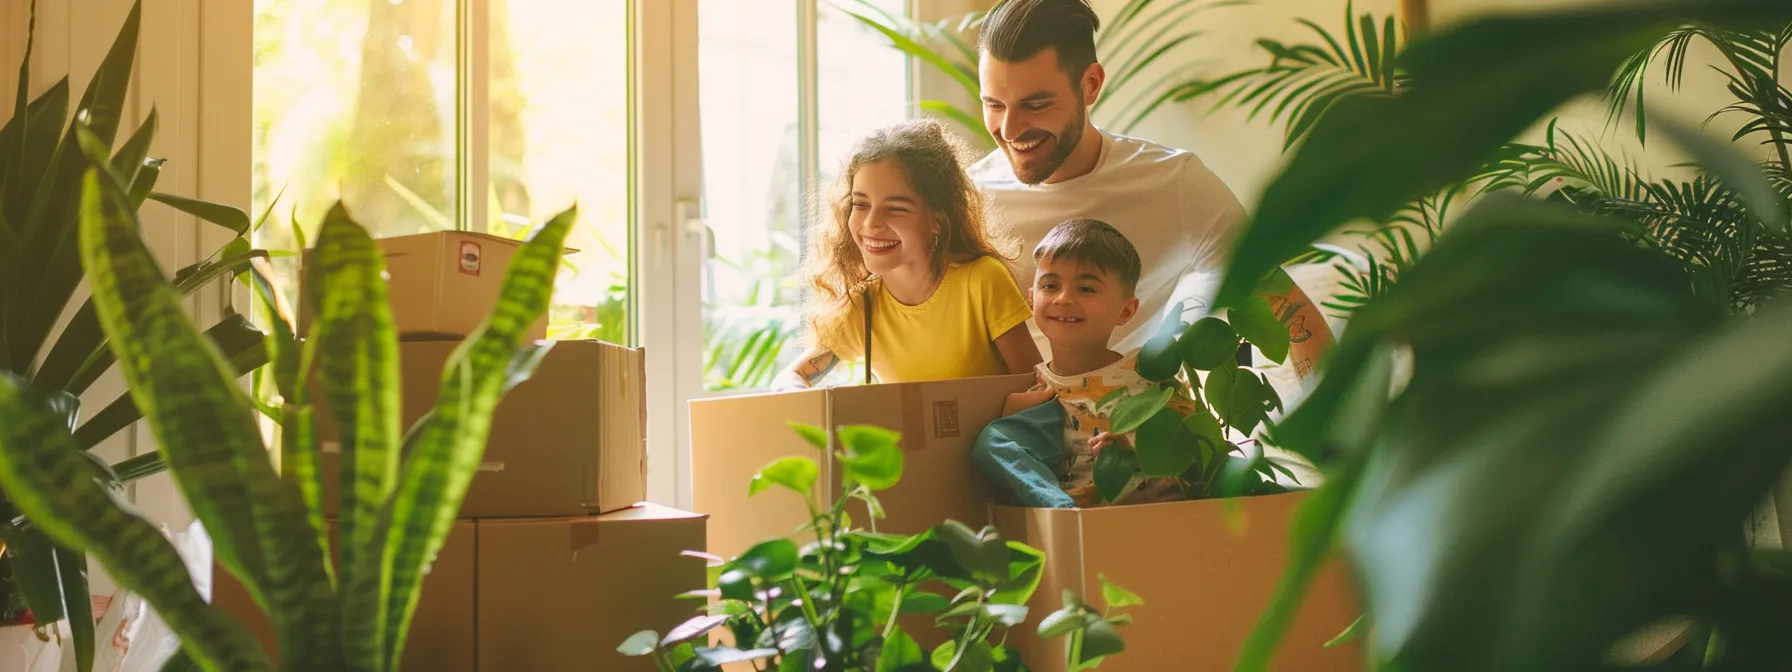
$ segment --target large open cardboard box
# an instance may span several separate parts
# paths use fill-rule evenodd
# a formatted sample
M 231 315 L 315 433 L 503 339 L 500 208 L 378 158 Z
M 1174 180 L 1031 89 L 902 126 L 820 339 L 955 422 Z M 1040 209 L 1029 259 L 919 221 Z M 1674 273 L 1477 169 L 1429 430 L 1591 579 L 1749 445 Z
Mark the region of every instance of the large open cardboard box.
M 522 241 L 468 231 L 443 231 L 377 239 L 388 273 L 387 292 L 394 323 L 400 335 L 461 338 L 470 335 L 495 308 L 506 272 Z M 304 334 L 314 316 L 314 307 L 306 294 L 300 294 L 299 331 Z M 548 316 L 544 315 L 524 333 L 532 340 L 545 339 Z M 308 275 L 309 249 L 301 258 L 301 288 Z
M 615 650 L 630 634 L 647 628 L 663 634 L 695 614 L 696 604 L 674 596 L 706 585 L 705 562 L 680 553 L 703 550 L 705 517 L 645 503 L 634 508 L 600 516 L 578 518 L 458 521 L 426 577 L 400 669 L 404 672 L 489 672 L 515 670 L 603 670 L 652 672 L 651 659 L 624 657 Z M 272 627 L 229 573 L 214 568 L 214 602 L 248 625 L 269 652 L 277 649 Z
M 1062 591 L 1070 588 L 1095 608 L 1104 609 L 1100 575 L 1142 597 L 1144 604 L 1119 611 L 1132 614 L 1135 622 L 1119 629 L 1126 651 L 1103 662 L 1101 671 L 1229 672 L 1286 567 L 1289 527 L 1297 507 L 1307 492 L 1233 499 L 1083 509 L 1047 509 L 995 506 L 993 520 L 1004 536 L 1044 550 L 1047 558 L 1042 583 L 1029 605 L 1028 622 L 1011 630 L 1007 642 L 1022 651 L 1024 661 L 1034 672 L 1064 672 L 1067 638 L 1040 640 L 1036 634 L 1039 622 L 1062 605 Z M 1318 575 L 1273 662 L 1272 669 L 1294 672 L 1339 672 L 1360 670 L 1362 651 L 1355 643 L 1330 649 L 1322 646 L 1344 630 L 1362 613 L 1343 564 L 1334 560 Z M 1229 526 L 1227 506 L 1237 506 L 1241 530 Z
M 692 401 L 690 407 L 694 509 L 710 515 L 709 552 L 731 558 L 764 539 L 793 536 L 810 518 L 804 503 L 796 494 L 777 489 L 748 498 L 750 477 L 772 461 L 787 456 L 815 457 L 823 469 L 817 487 L 822 506 L 830 506 L 842 493 L 838 466 L 818 453 L 789 427 L 790 421 L 828 428 L 851 424 L 873 424 L 900 431 L 906 466 L 899 485 L 878 495 L 889 517 L 877 523 L 879 532 L 916 533 L 951 518 L 978 529 L 988 521 L 988 504 L 997 491 L 969 460 L 970 445 L 984 426 L 998 417 L 1008 394 L 1026 390 L 1035 382 L 1032 374 L 955 380 L 831 388 Z M 855 521 L 866 524 L 863 508 L 851 509 Z
M 496 408 L 481 467 L 469 487 L 460 515 L 468 518 L 576 516 L 625 509 L 646 499 L 646 466 L 643 351 L 592 340 L 555 342 L 530 379 L 508 392 Z M 401 427 L 409 427 L 434 407 L 444 367 L 459 341 L 408 341 L 399 343 L 402 395 Z M 326 409 L 317 413 L 326 514 L 334 516 L 340 452 L 339 433 Z

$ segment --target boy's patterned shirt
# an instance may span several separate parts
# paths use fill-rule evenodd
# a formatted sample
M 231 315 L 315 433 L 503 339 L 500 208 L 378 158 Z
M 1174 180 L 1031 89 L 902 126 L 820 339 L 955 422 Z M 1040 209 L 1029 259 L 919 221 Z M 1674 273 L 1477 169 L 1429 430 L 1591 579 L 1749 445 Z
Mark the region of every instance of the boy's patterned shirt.
M 1109 431 L 1111 415 L 1122 398 L 1149 390 L 1154 385 L 1136 373 L 1136 352 L 1108 366 L 1085 374 L 1064 376 L 1053 373 L 1045 362 L 1037 366 L 1036 373 L 1042 385 L 1054 392 L 1066 412 L 1063 461 L 1053 467 L 1063 488 L 1076 501 L 1077 506 L 1086 508 L 1102 504 L 1093 482 L 1094 453 L 1089 449 L 1092 438 Z M 1139 503 L 1132 495 L 1136 492 L 1165 493 L 1171 479 L 1146 479 L 1136 476 L 1116 501 L 1126 503 Z M 1186 417 L 1195 411 L 1194 403 L 1180 390 L 1169 402 L 1169 407 Z

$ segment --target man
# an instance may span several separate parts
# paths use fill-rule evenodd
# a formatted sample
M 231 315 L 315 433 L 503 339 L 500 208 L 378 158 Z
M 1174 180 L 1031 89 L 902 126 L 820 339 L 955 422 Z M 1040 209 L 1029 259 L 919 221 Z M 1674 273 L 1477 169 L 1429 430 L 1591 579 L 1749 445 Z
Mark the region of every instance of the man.
M 1057 224 L 1071 218 L 1091 218 L 1111 223 L 1138 249 L 1144 270 L 1136 289 L 1143 317 L 1115 332 L 1113 348 L 1126 353 L 1143 345 L 1172 303 L 1203 302 L 1214 288 L 1246 215 L 1236 197 L 1194 154 L 1143 140 L 1110 134 L 1096 127 L 1086 113 L 1100 94 L 1106 78 L 1093 46 L 1100 19 L 1084 0 L 1006 0 L 985 18 L 979 41 L 983 121 L 999 147 L 970 168 L 971 177 L 990 194 L 996 218 L 1008 224 L 1023 243 L 1019 278 L 1033 277 L 1031 249 Z M 1287 295 L 1270 299 L 1272 307 L 1291 331 L 1290 361 L 1301 381 L 1308 377 L 1317 354 L 1333 339 L 1318 309 L 1297 286 Z M 1050 353 L 1035 325 L 1032 332 L 1045 357 Z

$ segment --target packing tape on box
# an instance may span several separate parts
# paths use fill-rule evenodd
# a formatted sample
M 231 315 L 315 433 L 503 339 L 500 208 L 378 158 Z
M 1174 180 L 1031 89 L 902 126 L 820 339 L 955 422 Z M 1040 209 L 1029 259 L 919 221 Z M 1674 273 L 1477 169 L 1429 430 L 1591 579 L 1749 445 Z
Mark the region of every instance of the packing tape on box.
M 920 385 L 903 385 L 902 390 L 903 422 L 903 438 L 902 447 L 905 452 L 912 452 L 920 449 L 927 441 L 923 400 Z
M 481 461 L 477 467 L 477 471 L 482 472 L 495 473 L 505 471 L 505 462 Z M 319 444 L 320 452 L 340 455 L 341 452 L 340 441 L 321 441 Z

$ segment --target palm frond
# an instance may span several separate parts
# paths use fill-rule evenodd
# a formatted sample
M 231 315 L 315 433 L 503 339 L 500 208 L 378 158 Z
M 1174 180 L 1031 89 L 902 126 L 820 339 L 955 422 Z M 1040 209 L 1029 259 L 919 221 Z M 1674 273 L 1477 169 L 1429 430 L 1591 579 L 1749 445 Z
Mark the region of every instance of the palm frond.
M 1583 200 L 1582 205 L 1601 213 L 1624 217 L 1643 226 L 1643 242 L 1696 272 L 1714 277 L 1734 312 L 1749 312 L 1792 287 L 1792 238 L 1784 232 L 1770 232 L 1755 225 L 1747 205 L 1735 191 L 1711 175 L 1699 175 L 1689 182 L 1664 181 L 1647 184 L 1647 199 L 1641 201 L 1595 197 Z M 1792 182 L 1781 172 L 1776 182 L 1792 195 Z
M 1248 109 L 1247 118 L 1254 121 L 1261 116 L 1284 126 L 1285 150 L 1296 145 L 1317 120 L 1342 99 L 1363 95 L 1392 95 L 1406 83 L 1396 64 L 1401 45 L 1396 21 L 1391 16 L 1379 21 L 1370 12 L 1356 16 L 1353 3 L 1345 4 L 1345 34 L 1342 42 L 1324 27 L 1308 19 L 1296 20 L 1314 34 L 1315 43 L 1288 43 L 1267 39 L 1258 40 L 1257 46 L 1270 54 L 1270 62 L 1264 66 L 1235 72 L 1214 80 L 1219 83 L 1184 94 L 1188 98 L 1211 94 L 1219 96 L 1212 109 L 1231 106 Z

